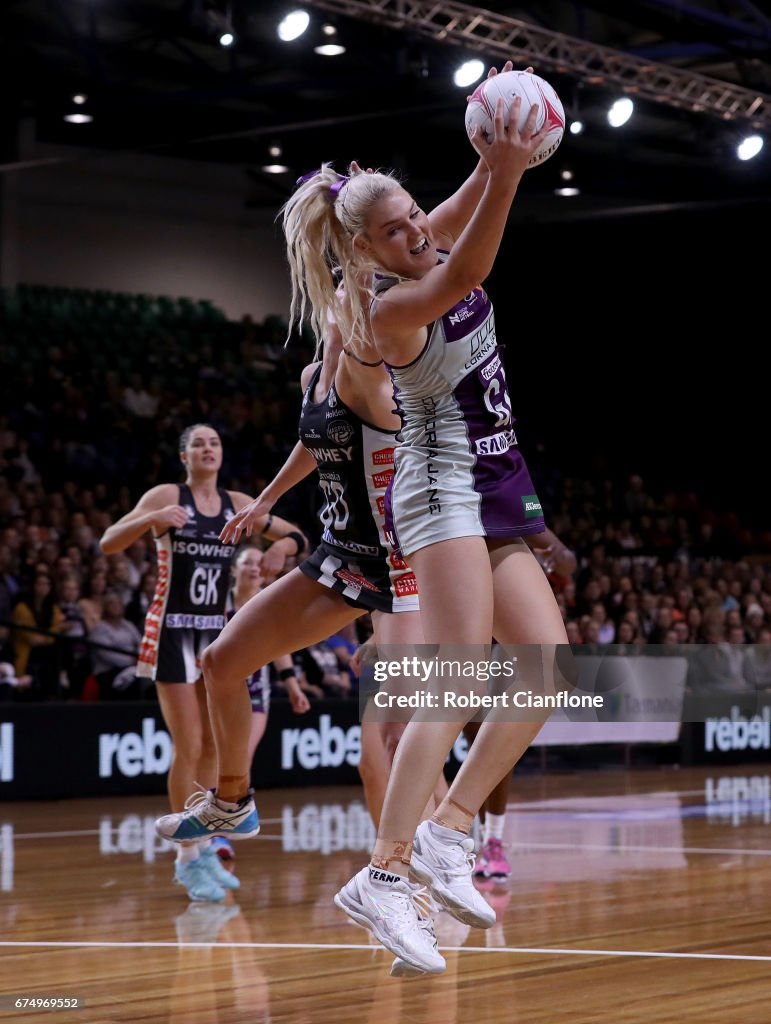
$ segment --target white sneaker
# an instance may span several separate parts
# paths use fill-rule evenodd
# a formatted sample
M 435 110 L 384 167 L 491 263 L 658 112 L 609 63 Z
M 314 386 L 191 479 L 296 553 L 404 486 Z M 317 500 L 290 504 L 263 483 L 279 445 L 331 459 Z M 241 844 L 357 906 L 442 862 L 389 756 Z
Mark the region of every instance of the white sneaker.
M 424 893 L 420 886 L 368 865 L 356 874 L 334 897 L 334 903 L 358 924 L 372 932 L 378 940 L 398 958 L 405 961 L 421 973 L 442 973 L 446 967 L 445 961 L 438 950 L 432 922 L 422 918 L 415 899 Z M 392 884 L 381 886 L 373 884 L 372 877 L 379 877 Z
M 488 928 L 495 924 L 496 913 L 475 888 L 472 880 L 475 857 L 473 838 L 435 824 L 429 820 L 419 825 L 414 838 L 410 869 L 413 875 L 428 888 L 435 900 L 463 923 L 480 928 Z
M 437 929 L 439 919 L 434 920 L 430 915 L 442 910 L 431 897 L 426 888 L 421 888 L 414 898 L 420 916 L 419 927 L 430 932 L 432 941 L 437 941 Z M 389 973 L 392 977 L 413 979 L 419 977 L 425 976 L 427 972 L 414 966 L 401 958 L 396 958 L 392 963 Z M 445 913 L 443 916 L 452 920 L 454 924 L 466 928 L 466 934 L 469 926 L 464 926 L 450 915 Z

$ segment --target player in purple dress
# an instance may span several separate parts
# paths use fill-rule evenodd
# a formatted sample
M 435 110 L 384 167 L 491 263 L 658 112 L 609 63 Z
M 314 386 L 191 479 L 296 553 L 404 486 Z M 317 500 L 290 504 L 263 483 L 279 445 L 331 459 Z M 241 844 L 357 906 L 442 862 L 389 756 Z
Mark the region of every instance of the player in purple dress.
M 470 658 L 480 665 L 494 636 L 503 646 L 517 645 L 518 679 L 554 689 L 564 681 L 555 660 L 558 646 L 567 644 L 563 621 L 551 588 L 523 537 L 543 530 L 541 508 L 519 451 L 491 302 L 481 286 L 492 268 L 518 184 L 544 133 L 534 131 L 537 108 L 531 110 L 522 130 L 503 128 L 503 106 L 498 104 L 493 142 L 471 138 L 480 158 L 478 169 L 451 198 L 426 215 L 394 176 L 378 173 L 340 176 L 326 165 L 298 189 L 285 208 L 284 223 L 294 290 L 293 315 L 299 320 L 308 312 L 316 327 L 333 315 L 353 347 L 371 338 L 390 371 L 402 425 L 390 495 L 392 537 L 417 577 L 425 642 L 436 645 L 441 659 Z M 548 714 L 513 722 L 508 715 L 488 715 L 465 762 L 432 820 L 418 824 L 432 781 L 471 711 L 437 717 L 433 710 L 420 708 L 408 725 L 397 750 L 372 859 L 335 897 L 335 903 L 403 960 L 426 972 L 442 972 L 445 962 L 421 920 L 408 872 L 427 885 L 437 901 L 468 924 L 489 928 L 496 916 L 472 884 L 474 842 L 468 833 L 475 814 L 491 790 L 522 756 Z M 349 311 L 340 307 L 329 267 L 341 266 L 347 293 L 354 296 Z M 357 301 L 356 287 L 366 273 L 376 274 L 372 305 Z M 512 110 L 511 124 L 518 124 L 518 109 Z

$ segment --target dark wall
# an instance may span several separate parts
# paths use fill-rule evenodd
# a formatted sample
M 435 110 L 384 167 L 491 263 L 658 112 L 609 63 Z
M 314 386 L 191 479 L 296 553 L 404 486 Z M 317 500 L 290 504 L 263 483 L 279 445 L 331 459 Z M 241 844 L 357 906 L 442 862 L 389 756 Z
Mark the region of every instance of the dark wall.
M 665 487 L 691 487 L 719 502 L 729 498 L 762 523 L 768 523 L 764 463 L 769 435 L 765 352 L 769 343 L 766 242 L 771 224 L 771 202 L 738 205 L 539 225 L 511 225 L 487 285 L 496 308 L 499 339 L 506 343 L 510 385 L 520 441 L 527 448 L 543 440 L 550 457 L 569 472 L 609 468 L 616 474 L 636 470 Z

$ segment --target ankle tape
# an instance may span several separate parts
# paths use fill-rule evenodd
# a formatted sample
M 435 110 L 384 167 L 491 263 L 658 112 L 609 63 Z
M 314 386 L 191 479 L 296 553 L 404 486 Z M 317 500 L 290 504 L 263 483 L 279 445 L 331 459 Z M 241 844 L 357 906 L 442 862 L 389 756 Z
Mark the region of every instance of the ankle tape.
M 412 840 L 406 841 L 402 840 L 398 841 L 378 840 L 378 844 L 393 845 L 393 853 L 389 856 L 385 856 L 375 853 L 371 857 L 371 862 L 373 866 L 383 870 L 388 870 L 390 862 L 396 860 L 409 867 L 413 844 Z
M 469 810 L 451 797 L 447 795 L 446 800 L 450 804 L 455 807 L 463 813 L 468 817 L 473 820 L 475 816 L 475 812 Z
M 460 828 L 458 822 L 448 820 L 437 812 L 432 815 L 432 821 L 450 829 L 468 834 L 470 830 L 471 822 L 473 822 L 474 814 L 449 796 L 445 798 L 446 802 L 459 810 L 468 820 L 468 824 L 461 827 Z

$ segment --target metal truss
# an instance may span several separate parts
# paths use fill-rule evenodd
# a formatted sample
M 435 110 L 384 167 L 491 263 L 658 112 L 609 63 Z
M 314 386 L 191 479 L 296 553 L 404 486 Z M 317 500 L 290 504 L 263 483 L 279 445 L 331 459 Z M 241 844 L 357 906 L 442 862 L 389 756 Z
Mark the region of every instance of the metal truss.
M 753 90 L 667 65 L 651 61 L 526 23 L 511 17 L 450 0 L 307 0 L 311 6 L 330 12 L 418 34 L 440 42 L 482 51 L 489 55 L 526 63 L 568 75 L 594 86 L 613 85 L 630 94 L 672 107 L 712 115 L 727 121 L 743 120 L 756 130 L 771 132 L 771 97 Z

